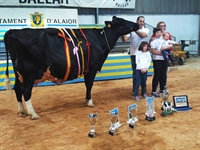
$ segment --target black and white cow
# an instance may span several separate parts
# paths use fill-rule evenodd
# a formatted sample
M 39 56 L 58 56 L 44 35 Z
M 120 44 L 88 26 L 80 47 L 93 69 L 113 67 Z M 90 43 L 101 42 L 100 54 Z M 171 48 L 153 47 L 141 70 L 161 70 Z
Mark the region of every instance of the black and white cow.
M 113 21 L 105 21 L 105 27 L 102 29 L 57 29 L 53 28 L 39 29 L 29 29 L 31 28 L 10 30 L 5 33 L 4 39 L 7 55 L 7 67 L 6 74 L 8 83 L 9 76 L 8 71 L 8 54 L 9 52 L 13 65 L 14 71 L 16 78 L 14 88 L 18 103 L 19 115 L 24 117 L 30 114 L 32 119 L 38 119 L 39 117 L 34 110 L 31 100 L 31 97 L 33 85 L 46 80 L 50 80 L 56 83 L 61 83 L 67 80 L 75 79 L 84 76 L 86 91 L 86 101 L 88 106 L 94 106 L 91 96 L 91 91 L 96 73 L 100 70 L 110 51 L 114 46 L 118 38 L 122 35 L 138 30 L 138 24 L 113 16 Z M 22 95 L 24 98 L 28 113 L 26 112 L 22 103 Z

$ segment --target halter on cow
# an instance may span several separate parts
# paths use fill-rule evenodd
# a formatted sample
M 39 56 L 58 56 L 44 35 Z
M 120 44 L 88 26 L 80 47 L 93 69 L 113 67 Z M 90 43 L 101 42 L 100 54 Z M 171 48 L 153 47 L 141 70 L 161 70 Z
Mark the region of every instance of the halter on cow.
M 46 80 L 50 80 L 56 83 L 61 83 L 67 80 L 71 80 L 83 76 L 85 81 L 86 91 L 86 101 L 88 106 L 94 106 L 91 96 L 91 91 L 96 73 L 100 70 L 110 51 L 114 46 L 118 38 L 122 35 L 138 30 L 138 24 L 114 16 L 112 21 L 105 21 L 106 26 L 102 29 L 56 29 L 52 28 L 40 29 L 19 29 L 6 31 L 4 38 L 7 56 L 6 80 L 8 84 L 9 80 L 8 67 L 8 54 L 9 52 L 12 61 L 15 75 L 16 75 L 14 89 L 18 103 L 19 114 L 23 117 L 30 115 L 32 119 L 37 119 L 40 117 L 35 112 L 31 101 L 31 97 L 33 85 Z M 28 112 L 26 112 L 22 103 L 22 95 L 24 98 L 26 107 Z

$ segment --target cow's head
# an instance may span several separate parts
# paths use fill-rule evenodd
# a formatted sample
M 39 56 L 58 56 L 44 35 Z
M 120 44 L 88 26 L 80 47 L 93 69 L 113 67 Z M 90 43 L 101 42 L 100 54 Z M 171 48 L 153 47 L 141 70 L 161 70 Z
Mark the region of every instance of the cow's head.
M 110 26 L 114 28 L 120 28 L 124 30 L 124 31 L 127 30 L 127 34 L 128 33 L 132 31 L 135 31 L 139 29 L 139 25 L 136 23 L 126 20 L 122 18 L 119 18 L 115 16 L 113 16 L 112 19 L 112 21 L 105 21 L 106 26 L 110 27 L 108 26 Z

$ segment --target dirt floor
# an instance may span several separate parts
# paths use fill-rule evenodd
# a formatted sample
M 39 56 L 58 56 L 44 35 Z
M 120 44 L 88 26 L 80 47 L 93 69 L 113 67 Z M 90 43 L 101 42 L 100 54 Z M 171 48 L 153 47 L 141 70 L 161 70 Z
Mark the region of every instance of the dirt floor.
M 17 102 L 13 91 L 0 91 L 0 149 L 3 150 L 94 150 L 180 150 L 200 150 L 200 57 L 188 58 L 186 63 L 182 66 L 176 65 L 168 73 L 168 87 L 170 91 L 170 95 L 169 100 L 172 100 L 172 96 L 183 95 L 187 95 L 190 107 L 192 107 L 192 111 L 177 112 L 170 116 L 166 117 L 161 117 L 161 98 L 155 99 L 156 120 L 152 122 L 145 120 L 146 104 L 145 99 L 141 99 L 141 102 L 137 102 L 138 108 L 138 119 L 137 126 L 133 129 L 129 128 L 127 122 L 128 119 L 127 110 L 128 105 L 136 103 L 131 94 L 131 87 L 132 79 L 128 79 L 104 81 L 95 82 L 92 91 L 92 96 L 96 105 L 93 109 L 85 106 L 85 87 L 84 83 L 71 84 L 58 86 L 38 87 L 33 88 L 32 100 L 36 113 L 42 117 L 38 120 L 31 120 L 30 117 L 23 118 L 18 116 L 17 111 Z M 108 134 L 110 123 L 109 110 L 118 107 L 121 127 L 117 129 L 117 134 L 113 136 Z M 89 138 L 88 133 L 91 127 L 88 121 L 87 114 L 98 112 L 98 118 L 94 128 L 98 134 L 95 138 Z M 148 77 L 147 85 L 148 95 L 151 91 L 152 76 Z

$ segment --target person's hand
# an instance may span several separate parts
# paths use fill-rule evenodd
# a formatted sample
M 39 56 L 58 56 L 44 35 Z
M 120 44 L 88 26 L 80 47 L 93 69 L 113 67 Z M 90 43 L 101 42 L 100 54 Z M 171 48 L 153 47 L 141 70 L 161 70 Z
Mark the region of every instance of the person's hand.
M 141 71 L 141 73 L 146 73 L 147 69 L 146 71 L 146 68 L 142 68 Z
M 126 35 L 123 35 L 121 36 L 122 42 L 127 42 L 128 38 Z

